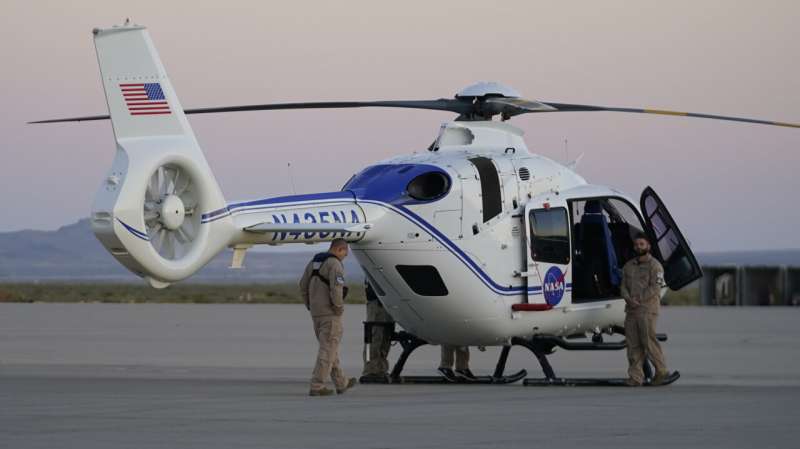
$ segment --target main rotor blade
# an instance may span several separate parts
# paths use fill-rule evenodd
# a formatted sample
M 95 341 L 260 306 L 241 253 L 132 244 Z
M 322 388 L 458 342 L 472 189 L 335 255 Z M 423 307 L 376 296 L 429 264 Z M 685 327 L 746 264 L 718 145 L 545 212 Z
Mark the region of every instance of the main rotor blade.
M 617 107 L 534 101 L 517 98 L 492 97 L 475 102 L 455 99 L 417 100 L 363 101 L 280 103 L 185 109 L 184 114 L 195 114 L 273 110 L 310 109 L 332 109 L 378 107 L 405 108 L 448 111 L 456 113 L 463 117 L 469 117 L 475 115 L 481 120 L 499 114 L 506 118 L 529 113 L 554 112 L 595 112 L 602 111 L 666 115 L 721 120 L 786 127 L 800 128 L 800 124 L 739 117 L 655 109 Z M 33 124 L 90 121 L 109 119 L 108 115 L 90 116 L 27 122 Z
M 655 109 L 633 108 L 626 108 L 591 105 L 545 102 L 540 102 L 555 109 L 551 110 L 531 110 L 517 113 L 520 114 L 534 112 L 560 112 L 605 111 L 631 113 L 638 113 L 664 115 L 687 117 L 711 119 L 777 126 L 785 127 L 800 128 L 800 124 L 757 119 L 709 114 Z
M 188 114 L 251 111 L 270 110 L 307 109 L 331 109 L 377 107 L 406 108 L 451 111 L 459 114 L 471 111 L 473 107 L 471 102 L 443 98 L 435 100 L 400 100 L 378 101 L 359 101 L 325 102 L 283 103 L 219 107 L 188 109 L 184 112 Z
M 310 109 L 332 109 L 378 107 L 422 109 L 448 111 L 460 114 L 467 114 L 475 108 L 471 102 L 453 99 L 438 99 L 436 100 L 400 100 L 378 101 L 313 102 L 263 104 L 231 106 L 184 109 L 184 114 L 195 114 L 273 110 Z M 108 114 L 91 116 L 44 120 L 27 122 L 31 124 L 90 121 L 109 119 Z
M 111 117 L 108 115 L 96 115 L 94 116 L 89 116 L 68 118 L 58 119 L 50 119 L 46 120 L 34 121 L 27 122 L 27 124 L 43 124 L 48 123 L 71 122 L 89 121 L 106 120 Z

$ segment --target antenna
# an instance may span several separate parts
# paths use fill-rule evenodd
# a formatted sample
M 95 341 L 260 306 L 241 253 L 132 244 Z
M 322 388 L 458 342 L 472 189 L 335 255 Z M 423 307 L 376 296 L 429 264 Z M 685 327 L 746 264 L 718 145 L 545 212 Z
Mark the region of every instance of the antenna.
M 564 140 L 564 146 L 566 157 L 566 162 L 570 162 L 569 155 L 568 143 L 568 139 L 566 137 Z
M 294 184 L 292 171 L 291 162 L 288 162 L 287 165 L 288 179 L 289 177 L 290 184 L 292 188 L 292 192 L 295 196 L 296 194 L 295 184 Z

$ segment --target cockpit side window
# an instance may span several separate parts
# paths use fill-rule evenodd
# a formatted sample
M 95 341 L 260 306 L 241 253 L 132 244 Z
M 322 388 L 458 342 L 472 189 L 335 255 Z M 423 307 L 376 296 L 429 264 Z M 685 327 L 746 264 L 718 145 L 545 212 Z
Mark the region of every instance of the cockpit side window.
M 570 260 L 569 227 L 566 208 L 557 208 L 531 210 L 529 215 L 531 242 L 531 258 L 535 261 L 560 264 L 568 264 Z
M 491 159 L 483 157 L 475 157 L 468 160 L 477 168 L 480 180 L 482 199 L 483 222 L 487 222 L 502 212 L 502 201 L 500 179 L 497 171 Z

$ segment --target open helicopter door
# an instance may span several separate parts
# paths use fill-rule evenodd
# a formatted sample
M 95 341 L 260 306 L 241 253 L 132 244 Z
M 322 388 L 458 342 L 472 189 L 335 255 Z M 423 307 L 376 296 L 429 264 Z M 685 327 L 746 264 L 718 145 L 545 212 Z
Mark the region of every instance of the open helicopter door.
M 570 228 L 566 201 L 549 193 L 532 199 L 526 204 L 524 221 L 526 230 L 526 255 L 527 267 L 523 275 L 527 280 L 527 308 L 534 310 L 543 310 L 571 304 L 571 284 L 572 274 L 569 268 L 571 256 L 571 247 Z
M 654 190 L 648 186 L 641 195 L 641 208 L 652 243 L 652 252 L 663 262 L 665 281 L 668 287 L 673 290 L 678 290 L 693 281 L 702 277 L 702 271 L 686 240 L 678 228 L 667 209 Z

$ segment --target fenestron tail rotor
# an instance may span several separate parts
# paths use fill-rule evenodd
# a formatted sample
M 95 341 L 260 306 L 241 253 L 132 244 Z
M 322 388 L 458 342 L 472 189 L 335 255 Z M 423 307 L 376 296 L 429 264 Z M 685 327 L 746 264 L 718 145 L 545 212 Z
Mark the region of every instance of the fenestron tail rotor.
M 721 120 L 775 126 L 800 128 L 800 124 L 768 120 L 701 113 L 686 112 L 649 108 L 634 108 L 538 101 L 524 99 L 512 88 L 491 82 L 480 82 L 463 89 L 453 99 L 443 98 L 432 100 L 339 101 L 325 102 L 273 103 L 184 109 L 184 114 L 196 114 L 274 110 L 366 108 L 371 107 L 420 109 L 427 110 L 448 111 L 458 114 L 457 120 L 464 121 L 489 120 L 498 115 L 503 121 L 522 114 L 553 112 L 616 112 L 664 115 Z M 28 123 L 49 123 L 104 120 L 108 118 L 107 114 L 90 116 L 37 121 Z
M 173 260 L 179 259 L 189 252 L 197 235 L 200 224 L 200 215 L 196 210 L 198 199 L 191 176 L 180 166 L 176 164 L 167 164 L 157 168 L 151 176 L 147 185 L 144 204 L 144 217 L 146 232 L 154 249 L 158 254 L 166 259 Z

